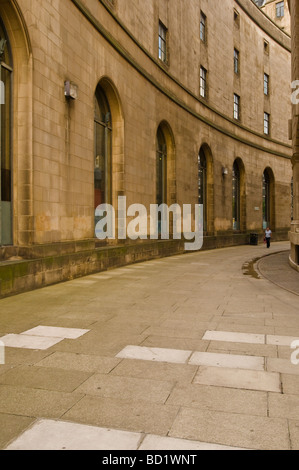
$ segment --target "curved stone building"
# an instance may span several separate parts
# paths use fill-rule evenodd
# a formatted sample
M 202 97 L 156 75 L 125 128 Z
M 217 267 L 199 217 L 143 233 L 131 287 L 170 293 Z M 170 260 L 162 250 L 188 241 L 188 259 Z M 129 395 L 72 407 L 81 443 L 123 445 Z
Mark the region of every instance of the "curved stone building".
M 95 238 L 95 207 L 104 202 L 117 207 L 118 196 L 126 196 L 128 205 L 139 203 L 149 208 L 151 204 L 204 204 L 204 248 L 249 243 L 251 233 L 256 233 L 262 238 L 264 229 L 270 225 L 276 240 L 286 239 L 290 230 L 291 206 L 292 151 L 288 126 L 290 116 L 291 39 L 251 0 L 224 0 L 220 2 L 204 0 L 63 0 L 0 0 L 1 97 L 1 163 L 0 250 L 2 261 L 17 256 L 23 259 L 22 283 L 13 270 L 2 286 L 1 294 L 52 282 L 119 264 L 180 251 L 183 245 L 179 241 L 145 240 L 141 243 L 117 239 L 106 246 Z
M 299 271 L 299 99 L 298 95 L 299 85 L 299 9 L 298 1 L 289 0 L 289 5 L 291 14 L 292 32 L 292 63 L 293 107 L 292 131 L 293 149 L 293 156 L 292 160 L 293 168 L 293 202 L 294 200 L 293 218 L 290 235 L 291 245 L 290 265 Z

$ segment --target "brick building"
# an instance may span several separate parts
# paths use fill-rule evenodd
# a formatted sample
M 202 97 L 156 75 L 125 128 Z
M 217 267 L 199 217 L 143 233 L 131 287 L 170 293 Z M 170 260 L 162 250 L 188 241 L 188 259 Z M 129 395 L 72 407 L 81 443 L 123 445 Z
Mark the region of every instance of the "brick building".
M 105 246 L 95 238 L 95 207 L 104 201 L 116 207 L 119 196 L 126 196 L 128 205 L 138 202 L 146 207 L 156 203 L 204 204 L 204 248 L 248 243 L 252 231 L 262 237 L 266 226 L 270 225 L 277 240 L 286 239 L 290 230 L 291 210 L 292 147 L 289 138 L 288 122 L 290 115 L 291 38 L 263 13 L 252 0 L 223 0 L 219 2 L 204 0 L 151 0 L 144 2 L 133 0 L 0 0 L 1 91 L 3 98 L 1 109 L 1 162 L 0 253 L 2 261 L 14 260 L 10 274 L 2 285 L 0 295 L 53 282 L 135 260 L 182 251 L 180 241 L 145 240 L 143 244 L 116 240 Z M 22 276 L 16 274 L 18 265 L 22 265 Z

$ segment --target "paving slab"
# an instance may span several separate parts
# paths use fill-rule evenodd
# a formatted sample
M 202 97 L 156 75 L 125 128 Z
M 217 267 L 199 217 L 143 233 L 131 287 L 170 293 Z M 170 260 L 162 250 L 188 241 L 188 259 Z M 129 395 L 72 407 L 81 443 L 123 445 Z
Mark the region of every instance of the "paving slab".
M 270 393 L 269 396 L 269 417 L 275 417 L 293 419 L 299 420 L 299 395 L 283 394 L 278 395 Z
M 40 350 L 44 350 L 48 349 L 57 344 L 63 340 L 63 338 L 57 338 L 33 336 L 21 334 L 8 334 L 1 338 L 0 339 L 5 345 L 7 347 L 25 349 Z
M 172 389 L 174 384 L 171 382 L 145 379 L 132 377 L 123 377 L 111 375 L 94 374 L 78 387 L 76 392 L 91 396 L 100 396 L 106 398 L 118 398 L 124 400 L 133 401 L 137 400 L 155 403 L 165 403 Z
M 273 372 L 255 371 L 249 370 L 235 369 L 200 366 L 199 370 L 194 379 L 194 384 L 199 384 L 219 386 L 232 388 L 252 390 L 256 390 L 281 393 L 281 389 L 280 374 Z
M 110 372 L 113 375 L 142 378 L 156 380 L 173 382 L 186 384 L 191 383 L 199 367 L 193 365 L 146 361 L 134 359 L 124 359 Z
M 112 358 L 108 357 L 104 357 L 93 355 L 86 355 L 73 353 L 61 352 L 58 351 L 51 354 L 45 358 L 37 362 L 36 365 L 40 367 L 49 368 L 54 368 L 62 370 L 68 370 L 90 372 L 96 372 L 104 374 L 108 374 L 110 372 L 120 363 L 121 359 Z
M 211 411 L 200 410 L 192 408 L 182 408 L 179 413 L 169 433 L 170 437 L 181 438 L 232 446 L 233 445 L 248 449 L 271 450 L 279 449 L 282 450 L 290 450 L 290 445 L 288 423 L 286 419 L 273 419 L 266 417 L 261 417 L 239 414 L 224 413 Z
M 207 352 L 194 352 L 189 360 L 189 364 L 198 365 L 203 365 L 208 366 L 229 368 L 246 369 L 260 370 L 264 370 L 264 365 L 265 361 L 263 357 L 246 356 L 242 355 L 230 354 L 223 354 Z
M 23 332 L 22 334 L 28 336 L 32 335 L 42 337 L 48 337 L 68 339 L 76 339 L 90 331 L 86 329 L 79 329 L 62 327 L 40 326 L 42 325 L 36 327 L 29 330 Z
M 0 413 L 4 413 L 19 416 L 36 417 L 59 418 L 67 411 L 79 401 L 83 398 L 83 394 L 62 392 L 47 390 L 43 390 L 12 386 L 10 385 L 0 385 Z
M 140 433 L 132 433 L 116 430 L 106 429 L 60 421 L 46 420 L 40 420 L 27 430 L 17 439 L 5 448 L 8 450 L 63 450 L 67 451 L 80 450 L 136 450 L 142 437 Z
M 179 407 L 171 405 L 159 404 L 142 401 L 129 401 L 118 399 L 106 398 L 91 396 L 84 396 L 77 404 L 73 406 L 64 414 L 63 418 L 70 421 L 80 423 L 98 426 L 144 433 L 149 434 L 163 435 L 166 436 L 179 411 Z
M 291 352 L 293 351 L 290 351 L 290 355 L 289 359 L 271 358 L 267 358 L 267 365 L 266 367 L 267 371 L 272 372 L 277 372 L 285 374 L 295 375 L 299 375 L 299 365 L 292 364 L 291 359 Z
M 255 334 L 235 332 L 223 331 L 207 331 L 204 335 L 202 339 L 210 341 L 221 341 L 237 343 L 262 344 L 265 344 L 265 334 Z
M 118 358 L 135 359 L 150 361 L 161 362 L 167 362 L 179 364 L 180 363 L 186 363 L 192 354 L 191 350 L 183 351 L 185 350 L 179 350 L 163 348 L 152 348 L 144 346 L 127 346 L 115 356 Z
M 27 387 L 32 389 L 48 390 L 66 392 L 72 392 L 90 377 L 90 373 L 59 369 L 55 368 L 44 368 L 33 366 L 22 366 L 12 369 L 3 374 L 0 375 L 0 384 L 5 385 L 10 385 L 16 387 Z
M 255 391 L 213 386 L 194 384 L 187 385 L 177 384 L 168 398 L 167 403 L 178 406 L 199 408 L 205 410 L 211 410 L 260 416 L 266 417 L 268 413 L 268 400 L 267 393 L 263 391 Z

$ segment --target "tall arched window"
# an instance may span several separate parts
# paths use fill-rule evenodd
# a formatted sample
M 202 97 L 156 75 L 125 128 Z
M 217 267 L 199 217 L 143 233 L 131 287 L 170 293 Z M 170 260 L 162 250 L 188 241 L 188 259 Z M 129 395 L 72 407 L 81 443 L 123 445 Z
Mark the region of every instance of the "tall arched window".
M 203 147 L 199 150 L 198 159 L 198 204 L 203 205 L 203 230 L 206 231 L 207 229 L 207 161 Z
M 110 204 L 112 201 L 112 129 L 111 114 L 109 104 L 105 94 L 100 85 L 96 88 L 95 103 L 95 165 L 94 178 L 95 200 L 95 208 L 104 203 Z
M 165 136 L 160 126 L 157 132 L 156 155 L 156 203 L 159 205 L 164 203 L 167 204 L 167 146 Z
M 12 95 L 12 61 L 8 39 L 0 18 L 0 107 L 0 154 L 1 162 L 0 171 L 1 175 L 0 182 L 0 245 L 8 245 L 12 244 L 12 157 L 11 153 L 12 135 L 11 109 L 12 105 L 11 101 Z
M 241 204 L 240 203 L 240 171 L 238 163 L 237 164 L 236 160 L 233 166 L 232 181 L 232 202 L 233 224 L 233 230 L 240 230 L 241 213 L 240 208 Z
M 270 213 L 271 195 L 270 182 L 270 178 L 269 173 L 266 169 L 263 175 L 263 229 L 265 229 L 270 226 L 270 217 L 271 219 Z
M 294 180 L 292 176 L 291 183 L 291 219 L 293 222 L 294 216 Z

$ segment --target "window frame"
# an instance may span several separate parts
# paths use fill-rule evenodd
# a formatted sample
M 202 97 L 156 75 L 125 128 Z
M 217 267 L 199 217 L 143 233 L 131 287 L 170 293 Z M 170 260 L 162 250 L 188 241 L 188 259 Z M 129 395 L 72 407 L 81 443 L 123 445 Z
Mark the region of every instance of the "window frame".
M 276 18 L 283 18 L 285 15 L 285 4 L 284 0 L 276 3 Z
M 270 134 L 270 114 L 266 112 L 264 112 L 264 135 L 269 136 Z
M 162 63 L 167 64 L 168 62 L 168 30 L 164 23 L 160 20 L 159 19 L 158 36 L 158 55 L 159 59 Z
M 207 16 L 201 10 L 200 15 L 200 40 L 205 44 L 207 44 Z
M 234 73 L 237 75 L 241 74 L 240 73 L 240 51 L 236 48 L 234 48 Z
M 268 97 L 269 95 L 270 79 L 270 78 L 269 74 L 265 73 L 264 74 L 264 95 Z
M 201 64 L 200 69 L 200 94 L 201 98 L 207 99 L 207 76 L 208 72 Z
M 234 94 L 234 119 L 238 121 L 240 121 L 240 103 L 241 99 L 240 96 L 235 93 Z

